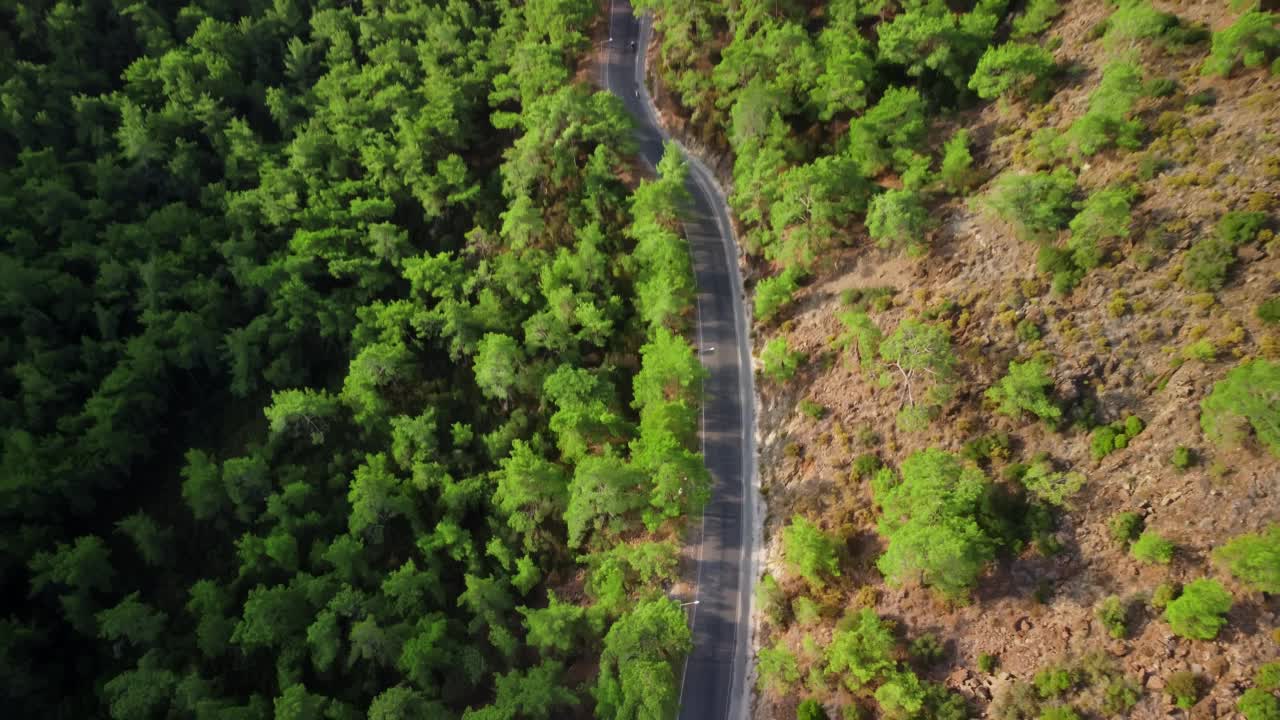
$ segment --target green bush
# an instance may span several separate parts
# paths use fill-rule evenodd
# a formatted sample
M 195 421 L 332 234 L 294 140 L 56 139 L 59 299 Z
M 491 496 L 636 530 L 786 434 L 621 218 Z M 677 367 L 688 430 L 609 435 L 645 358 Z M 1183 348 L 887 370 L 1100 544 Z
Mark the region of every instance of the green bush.
M 1216 237 L 1202 239 L 1193 244 L 1184 257 L 1182 271 L 1179 278 L 1183 285 L 1189 289 L 1201 292 L 1219 291 L 1223 286 L 1228 273 L 1236 258 L 1234 247 Z
M 840 577 L 840 571 L 835 542 L 812 522 L 801 516 L 796 515 L 782 533 L 784 557 L 789 568 L 808 582 L 811 587 L 820 588 L 824 583 L 824 576 Z
M 1072 198 L 1076 191 L 1076 176 L 1067 168 L 1057 168 L 1053 172 L 1023 173 L 1005 173 L 995 181 L 986 201 L 987 205 L 1000 217 L 1014 226 L 1025 237 L 1033 237 L 1064 228 L 1072 215 Z
M 815 624 L 821 620 L 822 612 L 821 606 L 814 600 L 806 596 L 798 596 L 792 602 L 792 614 L 796 622 L 802 626 L 809 626 Z
M 754 296 L 754 311 L 756 319 L 761 322 L 768 322 L 783 308 L 791 303 L 798 286 L 795 270 L 788 269 L 776 276 L 762 279 L 756 285 Z
M 1037 499 L 1058 507 L 1066 507 L 1068 499 L 1082 488 L 1086 481 L 1085 475 L 1077 472 L 1063 472 L 1055 470 L 1048 456 L 1035 458 L 1021 475 L 1020 481 Z
M 814 420 L 821 420 L 826 416 L 827 408 L 821 404 L 805 399 L 800 402 L 799 407 L 802 413 Z
M 1268 218 L 1264 213 L 1232 211 L 1224 214 L 1217 224 L 1213 236 L 1196 241 L 1188 251 L 1183 261 L 1183 269 L 1180 279 L 1187 288 L 1201 292 L 1217 291 L 1223 287 L 1229 272 L 1236 259 L 1236 248 L 1253 240 L 1266 224 Z
M 838 625 L 825 652 L 826 668 L 828 673 L 842 677 L 845 686 L 854 692 L 892 671 L 896 665 L 893 656 L 895 643 L 892 631 L 872 610 L 864 608 L 847 617 Z
M 1147 0 L 1125 0 L 1109 19 L 1105 37 L 1109 46 L 1116 49 L 1143 40 L 1156 40 L 1167 46 L 1182 46 L 1196 44 L 1208 39 L 1208 32 L 1200 27 L 1186 25 L 1175 15 L 1156 10 Z
M 1237 444 L 1244 438 L 1251 426 L 1258 440 L 1274 454 L 1280 457 L 1280 366 L 1264 359 L 1248 361 L 1231 370 L 1224 379 L 1215 384 L 1211 394 L 1201 402 L 1201 429 L 1210 440 L 1222 444 Z
M 1271 691 L 1280 690 L 1280 661 L 1276 661 L 1267 663 L 1259 667 L 1254 676 L 1254 683 L 1261 689 L 1269 692 Z
M 1031 36 L 1038 35 L 1048 29 L 1054 19 L 1061 15 L 1062 9 L 1057 0 L 1029 0 L 1023 12 L 1012 21 L 1013 34 L 1014 38 L 1026 38 Z
M 1068 133 L 1072 143 L 1085 156 L 1092 155 L 1112 145 L 1128 149 L 1137 149 L 1140 145 L 1138 136 L 1142 128 L 1141 123 L 1129 118 L 1138 99 L 1142 96 L 1144 85 L 1140 66 L 1130 62 L 1116 61 L 1104 67 L 1100 82 L 1090 97 L 1087 111 L 1073 123 Z
M 957 194 L 966 193 L 975 181 L 975 173 L 973 167 L 974 160 L 969 147 L 970 137 L 969 132 L 963 128 L 956 131 L 944 146 L 944 152 L 939 173 L 939 177 L 948 191 Z
M 810 698 L 801 702 L 797 708 L 796 720 L 828 720 L 828 715 L 819 703 L 814 699 Z
M 1214 558 L 1227 566 L 1232 575 L 1251 589 L 1256 591 L 1270 593 L 1280 593 L 1280 524 L 1273 524 L 1264 533 L 1256 534 L 1251 533 L 1238 536 L 1214 552 Z
M 1128 238 L 1131 219 L 1131 204 L 1135 193 L 1129 188 L 1106 188 L 1093 193 L 1086 199 L 1079 212 L 1070 222 L 1071 235 L 1066 247 L 1071 251 L 1073 264 L 1081 270 L 1087 271 L 1100 266 L 1103 256 L 1102 243 L 1110 239 Z
M 1037 672 L 1033 679 L 1033 683 L 1040 697 L 1047 699 L 1064 694 L 1074 688 L 1080 679 L 1078 673 L 1073 669 L 1060 666 L 1052 666 Z
M 982 673 L 990 674 L 994 672 L 998 664 L 998 659 L 996 655 L 985 653 L 981 653 L 978 658 L 978 668 Z
M 1004 432 L 995 432 L 967 441 L 962 447 L 960 455 L 965 459 L 978 463 L 986 463 L 994 459 L 1008 460 L 1011 448 L 1011 438 L 1009 434 Z
M 1123 716 L 1136 704 L 1140 697 L 1140 688 L 1135 682 L 1123 677 L 1114 677 L 1109 681 L 1104 690 L 1102 708 L 1108 717 Z
M 945 651 L 944 646 L 933 633 L 925 633 L 912 641 L 909 647 L 909 653 L 913 659 L 925 666 L 933 665 L 942 659 Z
M 1209 579 L 1200 579 L 1187 584 L 1180 596 L 1167 604 L 1164 615 L 1174 633 L 1182 637 L 1206 640 L 1215 638 L 1226 621 L 1223 616 L 1229 611 L 1232 605 L 1232 596 L 1219 582 Z
M 1272 694 L 1257 688 L 1252 688 L 1244 691 L 1237 704 L 1237 709 L 1245 716 L 1246 720 L 1280 720 L 1280 701 Z
M 905 189 L 894 189 L 873 197 L 866 215 L 866 223 L 870 237 L 882 248 L 901 246 L 906 248 L 910 255 L 919 255 L 927 246 L 925 235 L 930 223 L 929 215 L 919 192 Z
M 1190 447 L 1179 445 L 1174 450 L 1171 457 L 1171 463 L 1177 470 L 1186 470 L 1195 464 L 1197 460 L 1195 452 Z
M 1257 317 L 1267 324 L 1272 325 L 1280 322 L 1280 297 L 1272 297 L 1259 304 L 1256 310 Z
M 1137 537 L 1143 526 L 1143 518 L 1138 513 L 1128 511 L 1114 514 L 1109 521 L 1109 529 L 1112 539 L 1121 545 L 1126 545 Z
M 1173 701 L 1176 707 L 1186 710 L 1191 709 L 1198 701 L 1201 695 L 1201 685 L 1199 677 L 1195 673 L 1188 671 L 1179 671 L 1170 675 L 1166 681 L 1165 691 Z
M 1060 705 L 1047 708 L 1038 716 L 1038 720 L 1081 720 L 1080 715 L 1071 707 L 1067 705 Z
M 1100 604 L 1097 610 L 1098 619 L 1107 630 L 1110 636 L 1117 639 L 1122 639 L 1128 635 L 1127 621 L 1128 609 L 1126 605 L 1118 596 L 1112 595 L 1104 599 Z
M 868 479 L 884 466 L 876 453 L 865 453 L 854 459 L 852 466 L 852 475 L 858 479 Z
M 1062 416 L 1062 411 L 1049 397 L 1047 391 L 1053 389 L 1054 380 L 1049 376 L 1043 363 L 1036 361 L 1021 363 L 1010 361 L 1007 375 L 986 391 L 985 396 L 997 405 L 997 412 L 1019 419 L 1026 412 L 1051 423 L 1056 421 Z
M 1041 331 L 1038 325 L 1029 319 L 1024 318 L 1015 326 L 1015 337 L 1021 342 L 1034 342 L 1042 337 Z
M 1178 584 L 1165 582 L 1157 586 L 1153 592 L 1150 602 L 1152 607 L 1159 610 L 1163 610 L 1167 607 L 1168 603 L 1176 599 L 1180 591 Z
M 1039 45 L 1012 42 L 996 47 L 988 47 L 980 59 L 967 86 L 983 99 L 991 99 L 1009 94 L 1016 96 L 1024 96 L 1045 85 L 1055 68 L 1053 54 Z
M 1146 530 L 1131 547 L 1131 552 L 1134 557 L 1143 562 L 1154 564 L 1170 564 L 1174 551 L 1174 545 L 1152 530 Z
M 766 647 L 761 647 L 757 654 L 756 664 L 757 674 L 757 682 L 760 689 L 771 689 L 777 692 L 787 692 L 800 680 L 800 674 L 796 656 L 779 640 L 772 648 Z
M 786 337 L 777 337 L 767 342 L 761 354 L 762 371 L 765 376 L 776 382 L 784 382 L 792 378 L 801 362 L 805 357 L 804 353 L 790 351 Z
M 786 606 L 784 593 L 774 577 L 766 572 L 757 584 L 755 590 L 755 604 L 766 617 L 776 624 L 781 624 L 785 618 Z
M 1145 425 L 1139 417 L 1131 415 L 1122 420 L 1113 422 L 1108 425 L 1097 427 L 1091 435 L 1091 455 L 1096 460 L 1101 460 L 1115 450 L 1126 448 L 1131 440 L 1141 433 Z
M 1280 30 L 1277 26 L 1277 16 L 1269 12 L 1250 11 L 1240 16 L 1234 24 L 1213 34 L 1211 52 L 1203 67 L 1203 74 L 1227 77 L 1242 62 L 1246 68 L 1254 68 L 1264 66 L 1270 57 L 1280 54 Z

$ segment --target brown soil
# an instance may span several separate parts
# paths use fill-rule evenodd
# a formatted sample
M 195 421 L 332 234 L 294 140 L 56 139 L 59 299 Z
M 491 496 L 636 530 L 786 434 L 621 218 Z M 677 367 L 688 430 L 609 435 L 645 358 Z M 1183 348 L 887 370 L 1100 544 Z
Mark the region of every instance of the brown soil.
M 785 387 L 762 381 L 761 466 L 768 507 L 766 569 L 780 579 L 790 598 L 809 591 L 783 569 L 777 531 L 795 514 L 806 515 L 847 541 L 842 578 L 820 595 L 835 616 L 873 596 L 877 612 L 898 622 L 903 638 L 931 631 L 946 642 L 947 655 L 928 675 L 965 694 L 979 713 L 1014 679 L 1025 680 L 1057 658 L 1102 650 L 1146 690 L 1132 717 L 1166 717 L 1177 713 L 1161 690 L 1170 673 L 1192 669 L 1212 684 L 1189 718 L 1234 717 L 1235 701 L 1258 665 L 1280 655 L 1274 632 L 1280 601 L 1247 590 L 1210 561 L 1210 551 L 1232 537 L 1280 520 L 1280 461 L 1254 445 L 1223 449 L 1207 444 L 1199 428 L 1198 402 L 1239 359 L 1280 353 L 1280 338 L 1253 314 L 1258 303 L 1280 290 L 1280 251 L 1246 247 L 1225 289 L 1214 297 L 1194 297 L 1177 282 L 1184 250 L 1228 210 L 1275 208 L 1280 187 L 1280 80 L 1262 71 L 1237 72 L 1231 79 L 1202 78 L 1197 72 L 1207 47 L 1183 55 L 1143 48 L 1147 77 L 1175 77 L 1182 87 L 1174 97 L 1144 100 L 1140 113 L 1156 137 L 1146 152 L 1174 161 L 1175 167 L 1145 182 L 1136 175 L 1143 152 L 1105 152 L 1078 168 L 1085 191 L 1124 181 L 1139 184 L 1131 239 L 1111 248 L 1111 265 L 1092 271 L 1068 297 L 1054 296 L 1036 266 L 1036 248 L 969 202 L 950 200 L 933 209 L 939 223 L 929 255 L 917 261 L 874 249 L 859 229 L 773 326 L 757 328 L 759 344 L 782 333 L 812 361 Z M 931 446 L 957 452 L 964 441 L 995 429 L 1012 434 L 1015 461 L 1046 450 L 1061 467 L 1081 471 L 1089 478 L 1055 531 L 1064 550 L 1048 558 L 1031 550 L 993 566 L 966 607 L 947 606 L 922 587 L 886 587 L 873 565 L 882 547 L 867 483 L 851 480 L 851 460 L 869 450 L 895 466 L 915 450 Z M 888 334 L 901 319 L 950 300 L 959 305 L 947 318 L 959 363 L 958 395 L 928 429 L 914 434 L 897 430 L 898 395 L 831 351 L 844 290 L 887 286 L 897 289 L 893 306 L 871 317 Z M 1038 108 L 991 105 L 936 130 L 939 139 L 964 125 L 977 140 L 975 154 L 987 179 L 1011 167 L 1030 167 L 1022 148 L 1037 127 L 1067 128 L 1082 112 L 1110 53 L 1088 31 L 1111 10 L 1105 3 L 1072 3 L 1047 36 L 1061 38 L 1058 61 L 1080 65 L 1079 78 Z M 1135 413 L 1148 427 L 1126 448 L 1093 462 L 1087 433 L 1004 418 L 983 404 L 982 392 L 1003 375 L 1008 360 L 1049 352 L 1061 388 L 1096 397 L 1103 421 Z M 1160 583 L 1207 577 L 1219 578 L 1236 597 L 1225 629 L 1214 642 L 1174 638 L 1165 622 L 1141 600 Z M 1147 525 L 1178 545 L 1170 566 L 1143 565 L 1110 539 L 1106 523 L 1124 509 L 1141 513 Z M 830 684 L 784 697 L 763 694 L 756 709 L 758 718 L 792 718 L 798 700 L 817 696 L 832 713 L 854 699 Z M 829 635 L 834 617 L 814 628 L 764 626 L 762 645 L 781 641 L 798 651 L 802 678 L 815 660 L 801 649 L 806 633 L 821 642 Z M 1096 618 L 1096 606 L 1108 594 L 1135 600 L 1128 640 L 1112 640 Z M 1156 3 L 1158 7 L 1217 29 L 1230 20 L 1219 2 Z M 1217 360 L 1174 363 L 1182 348 L 1203 337 L 1215 341 Z M 1196 449 L 1200 463 L 1177 472 L 1169 459 L 1179 445 Z M 1013 327 L 1024 318 L 1040 326 L 1041 340 L 1019 341 Z M 979 653 L 996 654 L 1001 665 L 993 676 L 976 670 Z M 1216 104 L 1184 111 L 1190 95 L 1213 90 Z M 817 422 L 798 410 L 805 398 L 829 409 Z M 1136 263 L 1141 250 L 1155 256 L 1148 270 Z M 879 437 L 863 446 L 858 437 L 871 433 Z M 988 470 L 997 479 L 1002 462 Z

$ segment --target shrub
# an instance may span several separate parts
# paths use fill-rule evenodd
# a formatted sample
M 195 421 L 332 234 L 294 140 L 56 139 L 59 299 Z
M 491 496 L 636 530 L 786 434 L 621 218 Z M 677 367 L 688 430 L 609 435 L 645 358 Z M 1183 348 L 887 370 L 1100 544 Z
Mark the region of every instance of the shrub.
M 1047 708 L 1038 716 L 1038 720 L 1080 720 L 1080 715 L 1071 707 L 1067 705 L 1060 705 Z
M 1049 698 L 1061 695 L 1072 689 L 1079 681 L 1079 676 L 1075 671 L 1069 668 L 1060 666 L 1053 666 L 1037 672 L 1033 679 L 1033 683 L 1040 697 Z
M 1226 621 L 1223 616 L 1229 611 L 1232 605 L 1232 597 L 1219 582 L 1209 579 L 1200 579 L 1187 584 L 1180 596 L 1167 604 L 1164 615 L 1174 633 L 1182 637 L 1207 640 L 1215 638 Z
M 824 418 L 827 412 L 827 408 L 821 404 L 805 399 L 800 402 L 799 406 L 802 413 L 814 420 L 820 420 Z
M 1086 156 L 1092 155 L 1113 144 L 1123 148 L 1132 149 L 1139 147 L 1138 135 L 1142 127 L 1140 123 L 1128 118 L 1143 91 L 1144 84 L 1139 66 L 1130 62 L 1112 62 L 1103 69 L 1102 76 L 1098 86 L 1090 97 L 1087 111 L 1073 123 L 1068 133 L 1074 146 Z
M 1195 464 L 1197 460 L 1195 453 L 1192 449 L 1186 446 L 1179 445 L 1174 450 L 1171 457 L 1171 463 L 1177 470 L 1186 470 Z
M 1040 34 L 1048 29 L 1054 19 L 1061 15 L 1062 9 L 1057 0 L 1029 0 L 1022 14 L 1013 20 L 1013 36 L 1017 38 L 1024 38 Z
M 994 672 L 998 664 L 998 658 L 994 655 L 986 653 L 981 653 L 978 658 L 978 668 L 982 673 L 990 674 Z
M 1041 338 L 1041 330 L 1034 322 L 1029 319 L 1024 319 L 1019 322 L 1015 328 L 1015 335 L 1020 342 L 1033 342 Z
M 1140 688 L 1132 681 L 1123 677 L 1117 677 L 1110 680 L 1104 690 L 1102 707 L 1107 716 L 1121 716 L 1126 714 L 1137 702 L 1140 697 Z
M 1265 664 L 1259 667 L 1254 676 L 1254 683 L 1261 689 L 1269 692 L 1276 690 L 1280 690 L 1280 661 Z
M 1097 609 L 1097 615 L 1100 621 L 1107 630 L 1110 636 L 1117 639 L 1123 639 L 1127 634 L 1127 618 L 1128 610 L 1126 605 L 1118 596 L 1112 595 L 1104 599 Z
M 800 675 L 796 656 L 779 640 L 772 648 L 762 646 L 758 652 L 756 665 L 758 676 L 758 687 L 762 689 L 771 689 L 776 692 L 787 692 L 799 681 Z
M 762 322 L 768 322 L 783 308 L 791 303 L 798 285 L 795 271 L 788 269 L 773 277 L 761 279 L 756 285 L 754 297 L 754 310 L 756 319 Z
M 804 596 L 799 596 L 792 603 L 792 613 L 794 618 L 797 623 L 803 626 L 813 625 L 821 620 L 822 610 L 821 606 L 811 598 Z
M 1106 35 L 1107 44 L 1114 48 L 1143 40 L 1158 40 L 1169 45 L 1187 45 L 1203 42 L 1208 36 L 1204 29 L 1185 25 L 1176 15 L 1156 10 L 1147 0 L 1127 0 L 1109 17 Z
M 1228 273 L 1236 258 L 1234 247 L 1216 237 L 1208 237 L 1195 242 L 1187 252 L 1183 260 L 1183 268 L 1179 278 L 1183 285 L 1189 289 L 1201 292 L 1220 291 L 1225 282 Z
M 1214 552 L 1214 558 L 1227 566 L 1231 574 L 1251 589 L 1256 591 L 1270 593 L 1280 593 L 1280 524 L 1273 524 L 1263 534 L 1244 534 L 1236 537 Z
M 813 587 L 823 587 L 823 575 L 840 576 L 840 571 L 835 542 L 810 521 L 798 515 L 793 517 L 791 524 L 782 531 L 784 557 L 790 569 L 802 577 Z
M 1280 457 L 1280 366 L 1264 359 L 1247 362 L 1231 370 L 1224 379 L 1215 384 L 1211 394 L 1201 402 L 1201 428 L 1211 441 L 1226 444 L 1236 444 L 1244 438 L 1248 427 L 1252 428 L 1259 441 L 1276 455 Z
M 1072 197 L 1076 191 L 1076 176 L 1065 168 L 1057 168 L 1053 172 L 1023 173 L 1005 173 L 996 180 L 987 199 L 987 204 L 998 216 L 1015 226 L 1022 235 L 1030 237 L 1061 229 L 1071 217 Z
M 1035 460 L 1026 469 L 1021 478 L 1022 484 L 1038 498 L 1047 503 L 1060 507 L 1065 507 L 1069 498 L 1078 492 L 1085 485 L 1086 478 L 1079 472 L 1060 472 L 1055 470 L 1048 457 Z
M 1135 512 L 1128 511 L 1114 514 L 1109 521 L 1109 529 L 1112 539 L 1120 544 L 1127 544 L 1137 537 L 1143 526 L 1142 516 Z
M 944 152 L 939 173 L 940 178 L 944 185 L 950 192 L 958 194 L 967 192 L 975 180 L 973 166 L 974 161 L 969 146 L 970 137 L 968 131 L 962 128 L 956 131 L 944 146 Z
M 1146 530 L 1132 545 L 1131 552 L 1134 557 L 1143 562 L 1155 564 L 1167 564 L 1171 562 L 1174 550 L 1174 545 L 1152 530 Z
M 909 254 L 918 255 L 926 246 L 924 235 L 929 224 L 929 215 L 918 192 L 905 189 L 894 189 L 873 197 L 867 212 L 866 221 L 869 234 L 880 247 L 905 246 Z
M 1166 582 L 1157 586 L 1153 592 L 1150 602 L 1152 607 L 1159 610 L 1163 610 L 1167 607 L 1168 603 L 1175 599 L 1180 591 L 1180 587 L 1173 583 Z
M 1203 74 L 1227 77 L 1241 63 L 1250 68 L 1262 67 L 1267 61 L 1268 57 L 1280 54 L 1280 30 L 1277 26 L 1277 16 L 1268 12 L 1250 11 L 1240 16 L 1234 24 L 1213 34 L 1211 52 L 1203 68 Z
M 1268 216 L 1263 212 L 1230 211 L 1224 214 L 1219 220 L 1215 228 L 1215 234 L 1225 242 L 1237 247 L 1254 240 L 1267 224 Z
M 1144 425 L 1140 418 L 1130 415 L 1121 421 L 1117 421 L 1095 429 L 1091 436 L 1091 454 L 1095 460 L 1101 460 L 1115 450 L 1126 448 L 1131 440 L 1137 436 L 1144 429 Z
M 1072 259 L 1076 267 L 1086 271 L 1097 267 L 1102 259 L 1101 243 L 1107 240 L 1128 237 L 1133 191 L 1125 188 L 1106 188 L 1093 193 L 1087 199 L 1076 216 L 1070 222 L 1071 237 L 1067 245 L 1072 254 Z
M 785 337 L 778 337 L 767 342 L 761 354 L 762 371 L 765 376 L 776 382 L 784 382 L 793 377 L 801 361 L 805 357 L 804 353 L 791 351 Z
M 1188 671 L 1179 671 L 1170 675 L 1166 682 L 1165 691 L 1173 701 L 1176 706 L 1185 710 L 1191 709 L 1200 698 L 1201 688 L 1200 680 L 1195 673 Z
M 986 391 L 985 396 L 997 404 L 997 412 L 1017 418 L 1021 417 L 1024 412 L 1028 412 L 1045 421 L 1054 422 L 1061 417 L 1062 411 L 1049 397 L 1046 390 L 1054 387 L 1054 381 L 1047 373 L 1044 364 L 1037 361 L 1022 363 L 1011 361 L 1006 376 Z
M 984 99 L 991 99 L 1009 94 L 1016 96 L 1024 96 L 1038 87 L 1042 87 L 1056 66 L 1051 52 L 1038 45 L 1012 42 L 996 47 L 988 47 L 980 59 L 967 86 Z
M 1280 297 L 1272 297 L 1259 304 L 1256 310 L 1257 317 L 1265 323 L 1270 325 L 1280 323 Z
M 1257 688 L 1252 688 L 1244 691 L 1237 704 L 1237 709 L 1245 716 L 1246 720 L 1280 720 L 1280 702 L 1272 694 Z
M 913 640 L 909 647 L 911 657 L 926 666 L 932 665 L 941 660 L 944 654 L 944 646 L 933 633 L 926 633 Z
M 828 673 L 843 676 L 845 685 L 851 690 L 855 691 L 892 670 L 896 666 L 893 658 L 894 640 L 892 632 L 872 610 L 864 608 L 845 619 L 837 628 L 825 653 Z
M 817 700 L 810 698 L 801 702 L 797 708 L 796 720 L 828 720 L 828 715 Z
M 994 459 L 1007 460 L 1011 449 L 1011 439 L 1008 433 L 996 432 L 970 440 L 963 445 L 960 453 L 963 458 L 978 463 L 984 463 Z
M 869 478 L 879 470 L 883 465 L 879 457 L 874 453 L 866 453 L 857 457 L 852 464 L 852 475 L 858 479 L 865 479 Z

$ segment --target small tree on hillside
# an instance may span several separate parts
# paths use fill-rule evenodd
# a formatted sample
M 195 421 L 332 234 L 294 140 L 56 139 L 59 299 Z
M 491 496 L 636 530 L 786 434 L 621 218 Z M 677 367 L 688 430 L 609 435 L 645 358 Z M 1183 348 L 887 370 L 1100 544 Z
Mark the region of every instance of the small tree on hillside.
M 1232 575 L 1255 591 L 1270 593 L 1280 593 L 1280 524 L 1273 524 L 1263 533 L 1250 533 L 1237 536 L 1214 552 L 1214 558 L 1227 566 Z
M 923 254 L 927 246 L 924 235 L 929 225 L 929 216 L 919 193 L 911 190 L 893 189 L 872 198 L 866 217 L 866 223 L 870 235 L 881 247 L 904 246 L 911 255 Z
M 1214 385 L 1212 394 L 1201 402 L 1201 426 L 1206 436 L 1213 441 L 1226 444 L 1239 444 L 1251 427 L 1258 440 L 1274 454 L 1280 457 L 1280 366 L 1265 359 L 1256 359 L 1234 368 L 1225 378 Z
M 1226 621 L 1223 616 L 1229 611 L 1232 605 L 1232 596 L 1217 581 L 1209 579 L 1199 579 L 1188 584 L 1181 595 L 1167 604 L 1164 615 L 1174 633 L 1185 638 L 1208 640 L 1215 638 Z
M 1022 363 L 1014 361 L 1009 363 L 1008 374 L 997 383 L 986 391 L 985 396 L 997 404 L 997 412 L 1018 418 L 1025 412 L 1030 412 L 1042 420 L 1053 422 L 1061 417 L 1062 411 L 1049 397 L 1046 391 L 1053 388 L 1054 383 L 1047 373 L 1043 364 L 1037 361 Z
M 988 486 L 987 478 L 980 470 L 941 450 L 929 449 L 912 454 L 901 466 L 902 481 L 895 485 L 873 484 L 875 499 L 884 511 L 878 529 L 890 542 L 876 565 L 891 583 L 915 581 L 933 587 L 946 596 L 957 597 L 967 593 L 995 553 L 997 542 L 978 523 L 979 510 Z
M 967 85 L 983 99 L 990 99 L 1006 95 L 1024 96 L 1039 87 L 1043 87 L 1055 68 L 1053 56 L 1049 51 L 1038 45 L 1019 43 L 1007 43 L 998 47 L 989 47 L 979 61 L 976 69 Z
M 840 572 L 835 542 L 810 521 L 803 517 L 797 515 L 783 532 L 784 556 L 789 566 L 813 587 L 820 588 L 823 584 L 823 575 L 839 576 Z

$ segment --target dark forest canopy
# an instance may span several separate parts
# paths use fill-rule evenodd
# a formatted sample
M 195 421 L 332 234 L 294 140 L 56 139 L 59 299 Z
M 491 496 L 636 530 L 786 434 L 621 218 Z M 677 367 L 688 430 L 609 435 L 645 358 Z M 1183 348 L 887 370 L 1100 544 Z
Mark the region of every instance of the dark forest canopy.
M 698 361 L 684 337 L 693 292 L 688 255 L 676 218 L 686 172 L 672 152 L 655 179 L 630 192 L 619 178 L 629 154 L 630 123 L 616 99 L 571 82 L 597 7 L 585 0 L 316 2 L 63 0 L 0 3 L 0 326 L 0 437 L 0 581 L 8 591 L 0 622 L 0 680 L 13 717 L 214 718 L 546 718 L 595 712 L 613 718 L 674 704 L 677 662 L 689 644 L 683 616 L 660 591 L 674 574 L 679 518 L 705 501 L 708 480 L 696 447 Z

